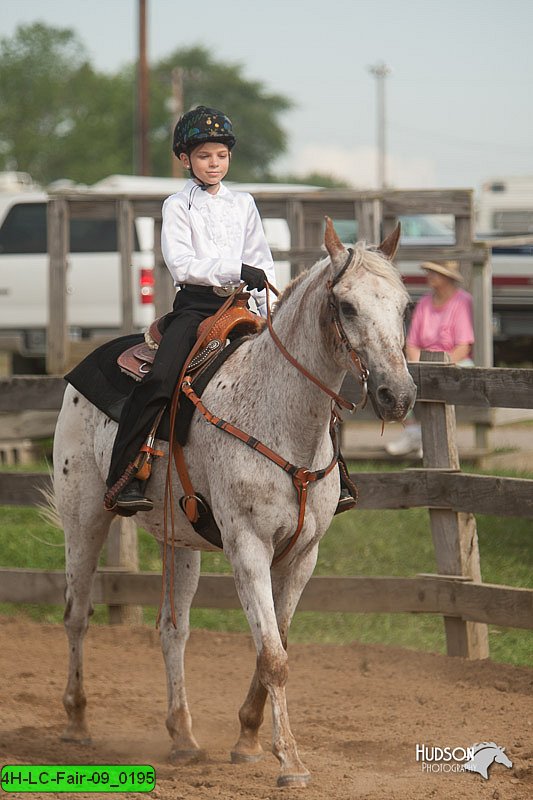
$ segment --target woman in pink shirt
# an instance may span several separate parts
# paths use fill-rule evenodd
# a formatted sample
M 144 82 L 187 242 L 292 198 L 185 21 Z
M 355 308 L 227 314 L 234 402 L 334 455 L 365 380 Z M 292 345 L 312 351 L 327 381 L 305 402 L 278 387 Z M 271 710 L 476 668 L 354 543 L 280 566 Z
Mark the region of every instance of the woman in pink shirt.
M 443 264 L 425 262 L 421 266 L 426 273 L 428 285 L 431 291 L 418 302 L 413 315 L 407 339 L 406 351 L 407 361 L 418 361 L 422 350 L 447 352 L 451 362 L 463 366 L 474 365 L 471 357 L 474 340 L 472 305 L 472 296 L 458 285 L 463 281 L 456 262 L 447 262 Z M 387 452 L 392 455 L 404 455 L 414 451 L 422 455 L 422 447 L 420 426 L 413 417 L 408 422 L 401 438 L 386 445 Z

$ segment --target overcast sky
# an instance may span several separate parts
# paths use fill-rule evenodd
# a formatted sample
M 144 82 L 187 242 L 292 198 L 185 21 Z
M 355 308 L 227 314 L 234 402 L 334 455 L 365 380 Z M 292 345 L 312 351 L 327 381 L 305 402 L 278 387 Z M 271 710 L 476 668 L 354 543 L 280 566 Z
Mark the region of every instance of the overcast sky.
M 477 187 L 487 178 L 505 175 L 533 174 L 533 4 L 532 0 L 300 0 L 148 0 L 149 60 L 156 61 L 175 49 L 200 44 L 210 48 L 215 59 L 242 63 L 246 77 L 262 81 L 270 90 L 288 95 L 296 106 L 281 119 L 290 136 L 289 154 L 278 164 L 279 170 L 332 172 L 358 186 L 376 186 L 375 79 L 368 73 L 368 66 L 384 60 L 392 72 L 386 83 L 389 178 L 396 187 Z M 50 25 L 73 28 L 85 44 L 95 67 L 108 72 L 136 59 L 138 0 L 1 0 L 0 36 L 11 36 L 19 24 L 42 21 Z

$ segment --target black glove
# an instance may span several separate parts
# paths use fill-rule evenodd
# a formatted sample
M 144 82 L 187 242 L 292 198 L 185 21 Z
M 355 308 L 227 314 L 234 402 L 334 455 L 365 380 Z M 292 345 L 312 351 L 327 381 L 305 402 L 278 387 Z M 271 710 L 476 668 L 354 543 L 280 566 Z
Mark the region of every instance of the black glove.
M 248 289 L 255 289 L 261 292 L 265 287 L 265 282 L 267 279 L 265 272 L 260 268 L 258 268 L 244 264 L 242 264 L 240 277 L 245 283 Z

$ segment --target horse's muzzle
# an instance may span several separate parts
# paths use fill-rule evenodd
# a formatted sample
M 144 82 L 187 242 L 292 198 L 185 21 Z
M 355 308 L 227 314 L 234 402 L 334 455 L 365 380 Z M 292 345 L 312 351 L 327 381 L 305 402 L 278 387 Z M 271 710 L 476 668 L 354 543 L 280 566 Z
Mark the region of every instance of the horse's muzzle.
M 414 404 L 416 396 L 416 390 L 395 392 L 388 386 L 383 384 L 377 387 L 375 394 L 371 392 L 371 398 L 376 414 L 382 419 L 386 421 L 402 421 Z

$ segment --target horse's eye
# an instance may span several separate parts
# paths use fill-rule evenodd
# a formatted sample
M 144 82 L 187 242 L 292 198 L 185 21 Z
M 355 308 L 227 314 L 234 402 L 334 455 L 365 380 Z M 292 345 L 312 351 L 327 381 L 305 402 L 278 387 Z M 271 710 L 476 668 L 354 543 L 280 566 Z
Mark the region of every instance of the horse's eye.
M 357 316 L 357 311 L 352 304 L 346 301 L 342 301 L 340 304 L 340 309 L 343 315 L 347 318 L 352 318 Z

